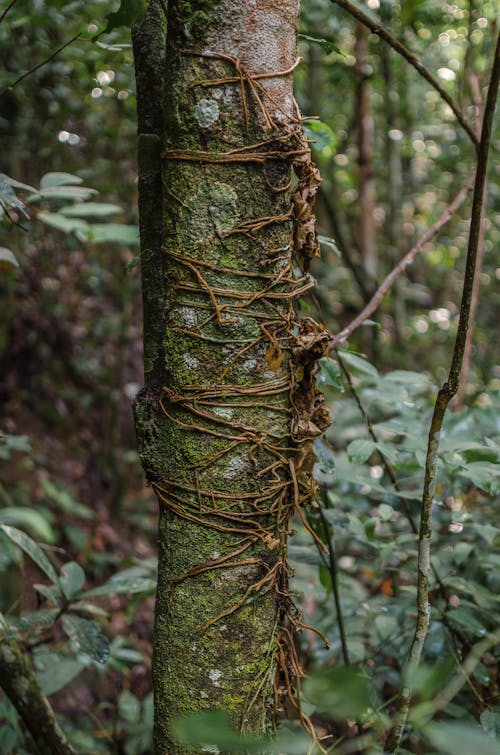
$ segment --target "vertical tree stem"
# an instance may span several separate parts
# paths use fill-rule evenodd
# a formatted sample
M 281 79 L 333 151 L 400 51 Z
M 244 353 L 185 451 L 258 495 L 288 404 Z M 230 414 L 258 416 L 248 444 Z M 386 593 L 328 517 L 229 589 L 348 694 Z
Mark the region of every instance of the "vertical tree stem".
M 439 391 L 436 400 L 429 433 L 418 545 L 417 608 L 417 620 L 414 635 L 404 673 L 404 685 L 400 698 L 395 723 L 388 737 L 386 747 L 389 752 L 393 753 L 399 750 L 410 707 L 412 695 L 412 678 L 421 658 L 430 620 L 429 585 L 430 563 L 430 545 L 432 526 L 432 510 L 436 481 L 440 435 L 447 407 L 458 390 L 465 346 L 470 323 L 470 310 L 480 234 L 481 220 L 492 126 L 500 75 L 500 35 L 497 42 L 490 78 L 478 151 L 478 158 L 473 197 L 470 231 L 458 328 L 448 379 Z

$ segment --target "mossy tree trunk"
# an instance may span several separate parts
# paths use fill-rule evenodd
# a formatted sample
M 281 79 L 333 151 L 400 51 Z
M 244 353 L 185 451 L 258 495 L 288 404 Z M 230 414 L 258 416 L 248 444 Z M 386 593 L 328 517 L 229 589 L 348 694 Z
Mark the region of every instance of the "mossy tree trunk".
M 162 147 L 163 224 L 151 234 L 151 223 L 158 222 L 158 210 L 150 210 L 159 193 L 140 203 L 145 319 L 146 387 L 136 401 L 136 423 L 142 462 L 160 503 L 158 584 L 155 623 L 154 674 L 156 752 L 170 755 L 196 752 L 173 741 L 171 723 L 188 712 L 223 707 L 240 730 L 261 733 L 272 729 L 281 696 L 293 697 L 299 668 L 290 633 L 301 626 L 299 613 L 288 595 L 287 537 L 293 512 L 305 521 L 303 506 L 314 498 L 311 443 L 329 421 L 321 397 L 314 387 L 315 363 L 327 350 L 328 334 L 309 318 L 297 321 L 295 300 L 313 285 L 304 270 L 317 248 L 311 205 L 319 182 L 302 129 L 292 90 L 298 20 L 298 0 L 175 0 L 168 3 Z M 148 44 L 143 29 L 136 30 L 135 45 L 138 85 L 148 87 L 142 59 Z M 148 159 L 140 161 L 140 186 L 152 187 L 143 173 L 155 174 Z M 149 24 L 162 26 L 150 13 Z M 159 99 L 153 95 L 145 110 Z

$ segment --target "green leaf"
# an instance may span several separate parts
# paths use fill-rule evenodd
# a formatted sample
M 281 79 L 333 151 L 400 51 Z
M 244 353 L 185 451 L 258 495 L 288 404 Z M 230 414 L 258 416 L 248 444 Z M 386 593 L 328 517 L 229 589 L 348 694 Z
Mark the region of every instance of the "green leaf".
M 61 588 L 66 598 L 71 599 L 80 592 L 85 582 L 85 573 L 78 563 L 72 561 L 63 565 L 60 571 L 60 582 Z
M 97 190 L 91 188 L 71 185 L 63 185 L 61 186 L 50 186 L 39 191 L 31 195 L 27 198 L 28 202 L 38 201 L 46 199 L 64 200 L 77 199 L 85 200 L 98 193 Z
M 468 464 L 461 469 L 461 474 L 468 478 L 479 488 L 486 491 L 492 495 L 496 495 L 500 490 L 500 466 L 486 461 L 477 461 Z
M 333 454 L 329 447 L 320 439 L 316 439 L 314 442 L 314 450 L 316 455 L 315 472 L 317 474 L 326 475 L 332 477 L 335 473 L 335 462 Z
M 270 755 L 274 754 L 301 755 L 310 751 L 311 739 L 301 731 L 291 731 L 283 727 L 279 729 L 275 739 L 268 739 L 252 736 L 243 736 L 232 728 L 230 716 L 225 711 L 213 710 L 192 714 L 179 720 L 174 725 L 174 733 L 177 739 L 185 744 L 201 747 L 217 747 L 221 753 L 231 755 L 256 753 Z
M 481 637 L 483 637 L 487 634 L 487 630 L 470 609 L 461 606 L 446 613 L 446 615 L 449 622 L 456 626 L 460 629 L 465 630 L 470 634 Z
M 56 538 L 54 531 L 46 518 L 38 510 L 17 506 L 13 506 L 0 509 L 0 522 L 9 525 L 22 527 L 31 530 L 33 534 L 48 543 L 54 543 Z
M 5 247 L 0 247 L 0 269 L 4 270 L 8 272 L 16 268 L 19 268 L 19 263 L 16 257 L 13 252 L 9 249 Z
M 500 740 L 500 709 L 485 710 L 481 713 L 480 718 L 481 727 L 484 733 L 491 738 L 494 739 Z
M 85 520 L 90 520 L 94 518 L 95 514 L 89 507 L 75 499 L 71 492 L 67 489 L 56 485 L 47 480 L 42 480 L 42 488 L 45 494 L 59 507 L 66 513 L 71 514 Z
M 216 746 L 226 752 L 240 753 L 244 752 L 253 753 L 261 753 L 265 743 L 263 739 L 257 738 L 243 737 L 232 728 L 230 715 L 223 711 L 214 710 L 189 715 L 177 721 L 173 727 L 176 738 L 185 744 L 194 746 L 198 745 L 208 747 L 209 745 Z
M 122 212 L 122 208 L 117 205 L 106 203 L 90 202 L 86 202 L 65 207 L 60 210 L 61 214 L 72 217 L 103 217 Z
M 326 669 L 312 673 L 303 681 L 303 691 L 305 699 L 313 704 L 318 712 L 325 712 L 337 720 L 345 718 L 359 718 L 368 708 L 373 706 L 371 681 L 368 677 L 356 670 L 344 667 Z
M 14 182 L 5 174 L 0 174 L 0 200 L 2 204 L 16 209 L 20 211 L 24 217 L 29 218 L 25 205 L 22 201 L 18 199 L 17 195 L 12 187 Z
M 54 694 L 62 689 L 75 679 L 86 665 L 79 660 L 43 650 L 35 655 L 35 664 L 37 668 L 36 674 L 43 691 L 46 695 L 50 695 Z
M 8 538 L 22 549 L 46 575 L 55 585 L 60 585 L 56 571 L 43 551 L 35 541 L 22 531 L 13 527 L 5 525 L 0 525 L 0 530 L 6 534 Z
M 83 183 L 83 179 L 76 175 L 63 172 L 48 172 L 41 178 L 40 185 L 40 190 L 58 186 L 77 185 Z
M 75 651 L 88 656 L 95 661 L 102 664 L 106 663 L 109 658 L 109 643 L 107 638 L 104 634 L 100 625 L 96 621 L 82 618 L 71 613 L 62 615 L 62 622 L 63 628 L 68 636 Z
M 341 56 L 346 57 L 342 51 L 331 41 L 323 38 L 318 38 L 314 37 L 301 33 L 298 35 L 298 39 L 305 42 L 319 46 L 320 46 L 327 55 L 333 52 L 335 52 Z
M 442 722 L 428 724 L 423 730 L 424 735 L 429 739 L 433 746 L 437 748 L 439 752 L 448 755 L 456 755 L 459 753 L 477 753 L 481 755 L 498 755 L 499 751 L 499 744 L 494 740 L 485 734 L 477 727 L 461 723 L 455 723 Z
M 126 689 L 121 692 L 118 698 L 118 711 L 121 718 L 131 724 L 135 724 L 139 722 L 141 717 L 141 705 L 140 701 L 133 693 Z
M 59 587 L 53 585 L 51 586 L 43 584 L 39 584 L 35 583 L 33 586 L 36 591 L 54 605 L 59 606 L 61 603 L 63 597 Z
M 135 225 L 113 224 L 115 223 L 101 224 L 97 224 L 87 225 L 85 229 L 78 230 L 76 234 L 79 239 L 86 242 L 95 244 L 112 242 L 130 245 L 139 245 L 139 227 Z
M 403 385 L 405 387 L 410 387 L 417 388 L 422 390 L 430 387 L 431 383 L 429 376 L 425 374 L 406 370 L 394 370 L 384 375 L 382 379 L 382 383 L 395 383 Z
M 376 447 L 376 445 L 373 440 L 357 439 L 348 444 L 347 451 L 348 457 L 351 462 L 359 464 L 365 462 L 372 454 Z
M 342 256 L 340 250 L 337 245 L 337 242 L 333 238 L 321 235 L 318 235 L 318 239 L 321 245 L 326 247 L 330 249 L 334 252 L 336 256 L 340 258 Z
M 341 378 L 341 372 L 340 365 L 334 360 L 330 358 L 324 358 L 320 360 L 321 371 L 318 376 L 317 381 L 318 385 L 323 386 L 329 386 L 338 389 L 343 393 L 344 389 Z
M 67 218 L 59 213 L 42 212 L 44 211 L 38 213 L 37 217 L 45 224 L 65 233 L 70 233 L 78 231 L 82 232 L 88 228 L 88 224 L 84 221 L 76 219 Z
M 398 628 L 398 625 L 396 617 L 390 614 L 380 614 L 374 618 L 374 624 L 378 635 L 381 640 L 386 640 L 397 632 Z
M 308 546 L 290 545 L 288 548 L 288 554 L 292 562 L 294 561 L 316 566 L 323 564 L 323 561 L 317 550 Z
M 383 503 L 378 506 L 378 509 L 380 518 L 384 521 L 390 521 L 394 512 L 393 507 L 387 504 Z
M 11 187 L 26 190 L 32 192 L 38 191 L 34 187 L 25 183 L 19 181 L 10 177 L 5 174 L 0 174 L 0 177 L 4 179 L 7 184 Z
M 132 568 L 118 573 L 114 575 L 103 585 L 83 593 L 82 597 L 86 597 L 108 596 L 122 594 L 136 594 L 141 593 L 152 594 L 156 588 L 156 580 L 152 579 L 136 568 Z
M 146 0 L 121 0 L 118 10 L 107 15 L 107 25 L 102 33 L 108 33 L 118 28 L 123 27 L 131 28 L 134 22 L 144 15 L 146 8 Z
M 357 371 L 375 380 L 378 380 L 379 374 L 376 368 L 368 361 L 359 355 L 349 351 L 337 350 L 344 362 Z
M 10 624 L 15 627 L 25 636 L 35 630 L 39 629 L 43 630 L 52 626 L 58 614 L 58 609 L 41 609 L 36 611 L 30 612 L 19 618 L 11 619 Z
M 331 128 L 326 124 L 317 120 L 305 121 L 303 128 L 308 140 L 312 141 L 313 149 L 320 153 L 325 157 L 330 157 L 333 155 L 335 146 L 337 142 L 337 137 Z
M 411 678 L 405 678 L 405 683 L 413 687 L 420 697 L 424 700 L 429 700 L 443 688 L 457 664 L 456 660 L 451 655 L 442 661 L 432 666 L 421 663 L 417 668 L 410 671 Z
M 95 44 L 103 49 L 110 51 L 117 52 L 121 52 L 126 49 L 131 49 L 133 44 L 127 43 L 114 43 L 110 44 L 99 41 L 94 38 Z

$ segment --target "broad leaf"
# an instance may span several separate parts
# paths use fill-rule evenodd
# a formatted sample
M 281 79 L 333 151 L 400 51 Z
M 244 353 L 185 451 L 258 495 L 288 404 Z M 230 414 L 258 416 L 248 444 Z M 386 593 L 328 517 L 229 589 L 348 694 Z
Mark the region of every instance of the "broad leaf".
M 75 175 L 63 172 L 47 172 L 42 178 L 40 182 L 40 190 L 55 186 L 78 185 L 83 183 L 83 179 Z
M 107 25 L 103 33 L 108 33 L 118 28 L 123 27 L 129 28 L 144 14 L 146 7 L 146 0 L 121 0 L 118 10 L 107 15 Z
M 374 441 L 366 439 L 355 439 L 348 445 L 347 450 L 348 457 L 351 462 L 359 464 L 368 460 L 376 448 Z
M 320 121 L 314 120 L 310 120 L 305 122 L 303 127 L 307 137 L 312 143 L 313 148 L 324 156 L 327 157 L 332 157 L 337 140 L 336 136 L 332 129 L 326 124 Z
M 126 689 L 121 692 L 118 698 L 118 711 L 122 719 L 132 724 L 136 724 L 140 721 L 141 713 L 141 705 L 140 701 L 133 693 Z
M 12 506 L 0 509 L 0 522 L 16 527 L 21 526 L 31 531 L 36 536 L 48 543 L 54 543 L 56 538 L 53 529 L 45 517 L 38 510 L 19 506 Z
M 75 679 L 85 666 L 80 660 L 59 655 L 58 653 L 53 653 L 42 650 L 42 652 L 37 653 L 35 657 L 35 664 L 37 668 L 36 674 L 43 691 L 46 695 L 50 695 L 54 694 L 62 689 Z
M 8 272 L 14 269 L 19 267 L 19 263 L 16 257 L 13 252 L 9 249 L 5 247 L 0 247 L 0 269 L 4 270 Z
M 139 245 L 139 228 L 135 225 L 129 225 L 110 223 L 104 224 L 95 223 L 78 230 L 76 234 L 81 241 L 97 244 L 102 243 L 120 243 L 130 245 Z
M 136 568 L 131 568 L 118 573 L 114 575 L 104 584 L 99 587 L 94 588 L 86 592 L 81 597 L 87 597 L 110 596 L 120 594 L 137 594 L 141 593 L 152 594 L 156 588 L 156 581 L 150 577 L 145 575 L 143 570 Z
M 376 380 L 379 378 L 379 374 L 376 368 L 369 362 L 361 356 L 348 351 L 338 350 L 338 352 L 344 362 L 355 370 Z
M 106 217 L 110 215 L 122 212 L 122 208 L 116 205 L 108 203 L 88 202 L 77 204 L 62 208 L 59 212 L 65 216 L 76 217 Z
M 82 618 L 72 614 L 63 614 L 62 621 L 63 628 L 71 641 L 72 646 L 76 652 L 89 656 L 93 660 L 102 664 L 106 663 L 109 658 L 109 643 L 107 638 L 104 634 L 100 625 L 96 621 Z
M 60 585 L 56 571 L 43 551 L 35 541 L 22 531 L 13 527 L 5 525 L 0 525 L 0 530 L 4 532 L 10 540 L 20 547 L 46 575 L 55 585 Z
M 298 35 L 298 39 L 305 42 L 319 46 L 327 54 L 334 52 L 345 57 L 344 53 L 331 41 L 323 38 L 318 38 L 307 35 L 302 33 Z
M 337 720 L 345 718 L 358 718 L 365 712 L 367 708 L 373 706 L 372 691 L 372 684 L 368 677 L 356 670 L 344 667 L 337 667 L 314 672 L 304 681 L 303 686 L 304 697 L 313 704 L 318 712 L 325 712 Z
M 72 561 L 65 564 L 60 571 L 60 584 L 63 592 L 67 599 L 71 599 L 80 592 L 85 582 L 85 573 L 78 563 Z
M 49 186 L 31 195 L 27 199 L 28 202 L 32 202 L 47 199 L 63 200 L 78 199 L 85 200 L 98 193 L 97 190 L 87 187 L 68 185 L 59 185 L 55 186 Z
M 441 722 L 428 724 L 422 731 L 425 735 L 439 752 L 448 755 L 456 755 L 459 753 L 475 753 L 482 755 L 498 755 L 500 749 L 498 740 L 493 739 L 482 732 L 478 727 L 461 723 Z
M 0 200 L 3 205 L 17 209 L 27 218 L 30 218 L 26 210 L 25 205 L 21 200 L 19 200 L 13 188 L 13 181 L 5 174 L 0 174 Z
M 39 212 L 37 217 L 45 224 L 57 229 L 65 233 L 71 233 L 77 231 L 83 232 L 87 227 L 87 223 L 84 221 L 65 217 L 59 213 Z

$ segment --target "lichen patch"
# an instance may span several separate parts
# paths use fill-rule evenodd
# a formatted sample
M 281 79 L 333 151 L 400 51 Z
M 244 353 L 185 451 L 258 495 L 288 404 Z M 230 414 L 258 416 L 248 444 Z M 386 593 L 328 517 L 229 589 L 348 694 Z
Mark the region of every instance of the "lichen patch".
M 201 98 L 195 106 L 195 114 L 198 124 L 203 128 L 208 128 L 216 122 L 219 118 L 219 107 L 217 102 L 215 99 Z

